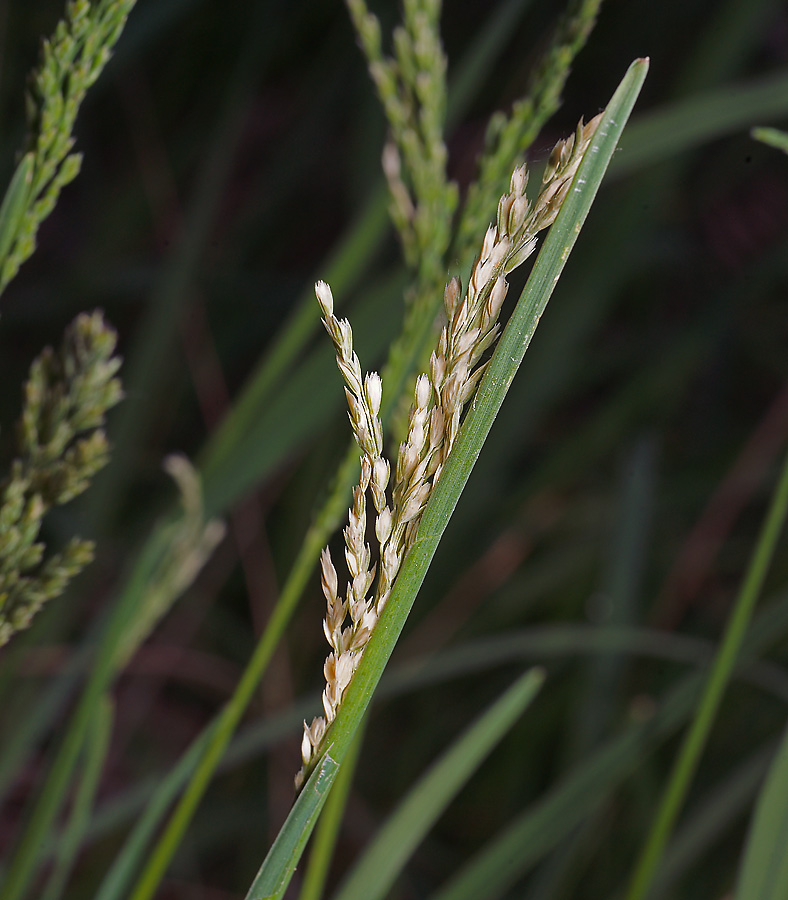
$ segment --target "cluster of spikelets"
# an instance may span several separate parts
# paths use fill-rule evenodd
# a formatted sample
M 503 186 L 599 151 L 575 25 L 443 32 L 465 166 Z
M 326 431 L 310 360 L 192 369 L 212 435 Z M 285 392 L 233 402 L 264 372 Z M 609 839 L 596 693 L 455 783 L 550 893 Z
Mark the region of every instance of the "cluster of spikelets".
M 117 337 L 99 312 L 80 315 L 68 328 L 59 352 L 46 348 L 33 363 L 25 389 L 22 415 L 17 430 L 18 454 L 5 481 L 0 486 L 0 646 L 6 643 L 14 632 L 26 628 L 42 605 L 65 589 L 66 585 L 93 557 L 93 543 L 74 537 L 62 551 L 46 557 L 44 544 L 38 540 L 45 514 L 53 507 L 64 504 L 83 492 L 109 458 L 109 445 L 103 429 L 106 412 L 123 397 L 117 373 L 121 360 L 114 354 Z
M 327 547 L 321 555 L 321 585 L 328 605 L 323 629 L 331 649 L 324 666 L 323 715 L 305 727 L 302 743 L 303 765 L 295 780 L 300 787 L 312 760 L 316 756 L 388 598 L 405 555 L 414 540 L 421 515 L 458 434 L 463 410 L 473 395 L 486 367 L 482 358 L 499 333 L 498 317 L 508 289 L 506 276 L 528 258 L 535 248 L 537 233 L 553 224 L 600 117 L 585 124 L 581 121 L 575 134 L 555 147 L 546 166 L 539 195 L 532 205 L 526 197 L 527 169 L 521 165 L 512 172 L 510 191 L 499 200 L 497 223 L 488 229 L 464 296 L 459 279 L 454 277 L 445 288 L 444 301 L 447 320 L 430 360 L 429 372 L 418 376 L 405 439 L 400 445 L 389 504 L 388 495 L 391 467 L 384 455 L 381 417 L 382 380 L 375 371 L 364 375 L 353 348 L 351 324 L 334 316 L 332 292 L 326 282 L 318 282 L 315 289 L 326 329 L 335 346 L 337 363 L 344 380 L 351 425 L 361 453 L 361 473 L 344 531 L 345 556 L 350 578 L 344 594 L 339 593 L 338 576 Z M 374 529 L 378 562 L 374 565 L 367 537 L 367 496 L 369 492 L 375 509 Z
M 103 71 L 136 0 L 71 0 L 67 3 L 65 18 L 60 21 L 52 37 L 42 42 L 40 65 L 32 74 L 26 105 L 29 130 L 27 147 L 6 194 L 0 219 L 0 292 L 4 289 L 34 250 L 38 227 L 54 208 L 62 188 L 77 176 L 81 163 L 81 154 L 72 152 L 75 141 L 73 131 L 77 114 L 88 90 Z

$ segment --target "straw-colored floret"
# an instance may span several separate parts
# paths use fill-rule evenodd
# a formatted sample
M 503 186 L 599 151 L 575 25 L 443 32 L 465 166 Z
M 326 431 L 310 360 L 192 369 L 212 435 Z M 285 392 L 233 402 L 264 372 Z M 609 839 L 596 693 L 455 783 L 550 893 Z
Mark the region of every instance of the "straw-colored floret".
M 459 432 L 463 410 L 474 393 L 486 366 L 480 361 L 499 333 L 498 319 L 508 288 L 506 276 L 529 257 L 536 245 L 536 234 L 554 222 L 600 117 L 584 125 L 582 119 L 575 134 L 556 145 L 546 167 L 540 192 L 533 206 L 526 197 L 527 167 L 519 165 L 512 174 L 509 192 L 500 199 L 496 223 L 486 233 L 464 296 L 459 278 L 453 278 L 445 288 L 444 301 L 447 320 L 430 360 L 430 371 L 417 377 L 406 439 L 400 444 L 389 504 L 387 491 L 391 467 L 383 455 L 383 438 L 380 411 L 383 384 L 375 371 L 364 376 L 353 346 L 350 322 L 336 318 L 330 285 L 321 281 L 314 286 L 326 329 L 334 344 L 338 367 L 344 379 L 351 426 L 362 455 L 360 476 L 344 532 L 346 561 L 349 577 L 343 598 L 339 593 L 339 579 L 327 547 L 321 556 L 321 586 L 328 605 L 323 629 L 331 649 L 324 666 L 326 685 L 323 694 L 324 715 L 305 725 L 301 749 L 303 765 L 296 778 L 297 787 L 302 784 L 311 761 L 319 750 L 394 585 L 402 560 L 415 539 L 420 517 Z M 367 541 L 368 520 L 366 499 L 369 492 L 373 498 L 377 564 L 372 564 L 372 551 Z

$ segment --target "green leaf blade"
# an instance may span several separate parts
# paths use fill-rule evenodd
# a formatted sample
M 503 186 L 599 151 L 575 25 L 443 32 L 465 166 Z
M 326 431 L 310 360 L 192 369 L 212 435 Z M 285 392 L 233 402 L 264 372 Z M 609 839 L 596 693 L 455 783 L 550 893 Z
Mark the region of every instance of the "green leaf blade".
M 734 900 L 782 900 L 788 893 L 788 731 L 786 731 L 760 793 L 745 849 Z
M 413 852 L 441 814 L 474 772 L 519 718 L 535 697 L 544 680 L 543 671 L 533 668 L 519 679 L 487 709 L 420 779 L 374 839 L 335 896 L 334 900 L 379 900 L 385 896 Z
M 317 819 L 339 770 L 339 765 L 330 755 L 326 754 L 305 785 L 271 848 L 246 896 L 246 900 L 275 900 L 282 897 L 290 881 Z

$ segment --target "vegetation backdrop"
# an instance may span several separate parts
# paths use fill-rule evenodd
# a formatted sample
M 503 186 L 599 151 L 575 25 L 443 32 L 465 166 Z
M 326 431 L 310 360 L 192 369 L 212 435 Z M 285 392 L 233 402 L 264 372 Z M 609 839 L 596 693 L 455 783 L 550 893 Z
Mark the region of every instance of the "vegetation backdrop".
M 391 898 L 432 897 L 508 828 L 525 821 L 518 845 L 492 866 L 509 874 L 476 895 L 583 900 L 622 896 L 652 823 L 693 708 L 676 694 L 708 666 L 735 603 L 777 479 L 788 436 L 788 158 L 749 135 L 753 126 L 784 126 L 788 120 L 788 11 L 776 0 L 670 0 L 650 5 L 607 0 L 561 91 L 562 103 L 527 152 L 537 173 L 556 141 L 602 110 L 634 57 L 650 56 L 650 74 L 578 242 L 445 535 L 370 712 L 327 879 L 328 897 L 420 776 L 521 673 L 538 662 L 545 682 L 530 706 L 440 815 L 393 884 Z M 406 280 L 399 243 L 387 219 L 380 162 L 387 126 L 342 2 L 138 0 L 104 74 L 90 90 L 74 130 L 83 168 L 40 229 L 38 248 L 0 300 L 0 450 L 8 465 L 28 366 L 79 312 L 101 308 L 118 335 L 124 398 L 107 416 L 112 459 L 85 494 L 47 516 L 42 537 L 57 548 L 76 533 L 96 540 L 96 560 L 0 653 L 0 844 L 9 860 L 93 666 L 89 650 L 154 530 L 170 527 L 180 494 L 163 468 L 165 456 L 184 453 L 201 473 L 205 519 L 223 518 L 227 533 L 213 552 L 181 557 L 150 574 L 151 594 L 188 584 L 113 678 L 111 736 L 92 733 L 87 745 L 102 747 L 98 778 L 67 881 L 51 897 L 94 898 L 156 787 L 233 694 L 346 450 L 350 434 L 340 380 L 311 289 L 317 278 L 330 278 L 365 370 L 379 368 L 401 325 Z M 282 640 L 155 896 L 212 900 L 243 896 L 291 807 L 302 725 L 321 709 L 324 601 L 315 565 Z M 788 697 L 788 556 L 783 538 L 761 593 L 746 654 L 727 690 L 659 870 L 655 896 L 713 899 L 733 895 L 756 798 L 785 726 Z M 524 95 L 563 10 L 556 2 L 445 0 L 440 18 L 450 87 L 464 98 L 447 131 L 448 171 L 463 193 L 473 178 L 489 117 Z M 0 3 L 0 173 L 9 182 L 24 141 L 24 89 L 41 41 L 64 15 L 60 0 Z M 61 814 L 36 864 L 34 885 L 46 884 L 67 816 Z M 179 483 L 200 530 L 200 498 L 187 470 Z M 386 37 L 401 15 L 395 2 L 374 4 Z M 473 68 L 483 35 L 494 49 Z M 341 561 L 341 535 L 329 542 Z M 526 278 L 514 273 L 512 297 Z

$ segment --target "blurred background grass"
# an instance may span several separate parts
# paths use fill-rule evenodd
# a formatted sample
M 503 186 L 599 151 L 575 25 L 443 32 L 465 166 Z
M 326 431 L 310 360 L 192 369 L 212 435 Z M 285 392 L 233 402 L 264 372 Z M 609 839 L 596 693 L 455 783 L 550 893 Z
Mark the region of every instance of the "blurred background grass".
M 487 840 L 617 735 L 651 719 L 666 691 L 706 658 L 721 632 L 765 508 L 788 429 L 786 286 L 788 282 L 788 165 L 782 155 L 749 139 L 749 127 L 788 122 L 788 13 L 780 2 L 670 2 L 646 5 L 608 1 L 564 91 L 564 106 L 534 145 L 536 165 L 581 116 L 596 114 L 635 55 L 651 56 L 650 76 L 610 173 L 439 551 L 392 666 L 399 671 L 369 722 L 332 877 L 335 881 L 423 768 L 530 660 L 545 662 L 549 677 L 534 706 L 460 795 L 411 862 L 392 897 L 426 897 Z M 326 337 L 316 330 L 221 446 L 210 439 L 311 288 L 378 189 L 384 124 L 342 3 L 139 0 L 109 68 L 88 97 L 76 130 L 85 165 L 40 233 L 40 247 L 2 299 L 1 448 L 7 459 L 23 381 L 32 357 L 79 312 L 101 306 L 120 334 L 126 401 L 109 417 L 114 459 L 86 498 L 51 516 L 47 538 L 57 544 L 75 531 L 99 540 L 98 561 L 5 652 L 0 688 L 0 733 L 9 737 L 49 698 L 40 733 L 23 744 L 23 764 L 6 773 L 0 838 L 7 847 L 69 705 L 80 650 L 152 524 L 175 495 L 160 462 L 173 449 L 203 463 L 208 508 L 229 518 L 230 533 L 201 576 L 131 663 L 116 687 L 116 723 L 100 788 L 96 823 L 67 896 L 90 897 L 134 817 L 144 789 L 169 768 L 233 690 L 348 439 L 342 392 Z M 207 795 L 159 897 L 224 898 L 243 892 L 291 803 L 301 718 L 317 712 L 324 644 L 320 624 L 324 604 L 315 575 L 225 767 Z M 731 887 L 753 797 L 785 720 L 787 623 L 769 630 L 764 661 L 730 689 L 670 856 L 674 897 L 720 897 Z M 511 896 L 554 899 L 616 896 L 642 840 L 676 746 L 669 730 L 639 750 L 570 826 L 521 875 Z M 517 17 L 497 61 L 449 138 L 451 175 L 463 186 L 471 179 L 489 114 L 518 98 L 561 8 L 533 1 Z M 343 296 L 364 368 L 379 366 L 401 320 L 399 250 L 386 232 L 372 253 L 354 258 Z M 1 5 L 0 171 L 7 182 L 23 135 L 23 86 L 39 44 L 63 13 L 60 1 Z M 487 3 L 446 0 L 442 18 L 450 78 L 490 13 Z M 770 574 L 765 600 L 784 609 L 788 558 L 783 551 Z M 397 21 L 396 5 L 377 4 L 384 27 Z M 380 214 L 360 234 L 372 239 Z

